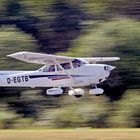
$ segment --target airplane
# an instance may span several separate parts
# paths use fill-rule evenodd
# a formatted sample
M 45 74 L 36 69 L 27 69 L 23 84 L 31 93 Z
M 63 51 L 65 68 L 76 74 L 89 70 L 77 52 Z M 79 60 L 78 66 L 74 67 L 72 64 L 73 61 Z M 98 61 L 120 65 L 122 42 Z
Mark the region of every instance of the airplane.
M 92 85 L 92 89 L 89 89 L 89 94 L 98 96 L 103 94 L 104 90 L 102 88 L 98 88 L 97 85 L 105 81 L 109 76 L 111 72 L 115 67 L 110 65 L 104 64 L 99 64 L 96 62 L 112 61 L 116 61 L 121 59 L 118 57 L 87 57 L 83 58 L 77 57 L 71 57 L 54 55 L 48 54 L 38 53 L 23 51 L 24 52 L 19 52 L 8 55 L 6 56 L 22 61 L 30 63 L 40 64 L 44 65 L 44 66 L 37 70 L 31 71 L 0 71 L 0 87 L 24 87 L 37 88 L 35 87 L 44 88 L 48 88 L 45 93 L 48 95 L 57 97 L 63 94 L 64 92 L 63 88 L 69 88 L 68 95 L 73 96 L 77 97 L 75 98 L 79 98 L 86 92 L 80 87 Z

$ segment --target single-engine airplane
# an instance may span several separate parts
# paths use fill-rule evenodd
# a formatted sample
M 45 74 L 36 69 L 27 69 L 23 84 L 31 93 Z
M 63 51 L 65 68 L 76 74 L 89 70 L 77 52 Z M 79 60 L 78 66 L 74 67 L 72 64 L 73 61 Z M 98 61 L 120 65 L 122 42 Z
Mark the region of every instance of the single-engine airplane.
M 85 91 L 81 88 L 80 87 L 84 86 L 93 85 L 93 88 L 89 90 L 89 94 L 94 95 L 99 95 L 103 94 L 104 90 L 100 88 L 97 88 L 97 84 L 98 84 L 106 80 L 109 76 L 111 72 L 115 67 L 110 65 L 104 64 L 97 64 L 97 62 L 112 61 L 116 61 L 120 59 L 119 57 L 93 57 L 89 58 L 87 57 L 83 58 L 73 57 L 62 56 L 46 54 L 30 52 L 20 52 L 12 54 L 6 56 L 11 57 L 25 62 L 32 63 L 41 64 L 45 65 L 38 70 L 32 71 L 0 71 L 0 86 L 3 87 L 29 87 L 33 88 L 38 87 L 42 87 L 50 88 L 46 90 L 46 95 L 51 95 L 57 97 L 63 94 L 63 88 L 69 88 L 68 94 L 74 96 L 78 98 L 82 96 L 83 95 Z

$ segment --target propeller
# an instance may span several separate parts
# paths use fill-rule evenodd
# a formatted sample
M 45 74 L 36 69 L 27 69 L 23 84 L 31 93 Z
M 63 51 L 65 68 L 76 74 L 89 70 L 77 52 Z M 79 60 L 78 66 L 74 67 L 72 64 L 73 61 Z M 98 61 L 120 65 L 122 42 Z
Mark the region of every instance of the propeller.
M 113 70 L 110 74 L 110 75 L 107 79 L 106 81 L 109 86 L 112 87 L 118 86 L 120 83 L 121 79 L 117 71 L 118 70 Z

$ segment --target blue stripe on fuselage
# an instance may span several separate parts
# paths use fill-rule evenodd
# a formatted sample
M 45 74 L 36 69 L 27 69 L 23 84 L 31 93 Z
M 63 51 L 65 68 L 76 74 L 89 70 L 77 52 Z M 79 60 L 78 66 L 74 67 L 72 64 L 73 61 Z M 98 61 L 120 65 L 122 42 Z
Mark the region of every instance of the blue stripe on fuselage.
M 30 75 L 29 77 L 30 79 L 41 78 L 47 77 L 49 79 L 56 80 L 67 79 L 70 77 L 67 75 Z M 73 78 L 78 77 L 85 77 L 86 75 L 85 76 L 81 75 L 71 75 Z

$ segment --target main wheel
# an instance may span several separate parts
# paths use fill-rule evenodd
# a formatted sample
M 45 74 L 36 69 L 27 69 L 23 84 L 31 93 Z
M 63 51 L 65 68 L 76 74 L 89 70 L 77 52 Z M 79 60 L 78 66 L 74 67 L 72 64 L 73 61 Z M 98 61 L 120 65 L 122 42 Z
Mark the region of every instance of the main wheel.
M 82 95 L 73 95 L 77 98 L 83 97 L 82 96 Z
M 62 95 L 60 94 L 56 95 L 52 95 L 55 97 L 60 97 Z
M 101 96 L 103 94 L 97 94 L 94 96 Z

